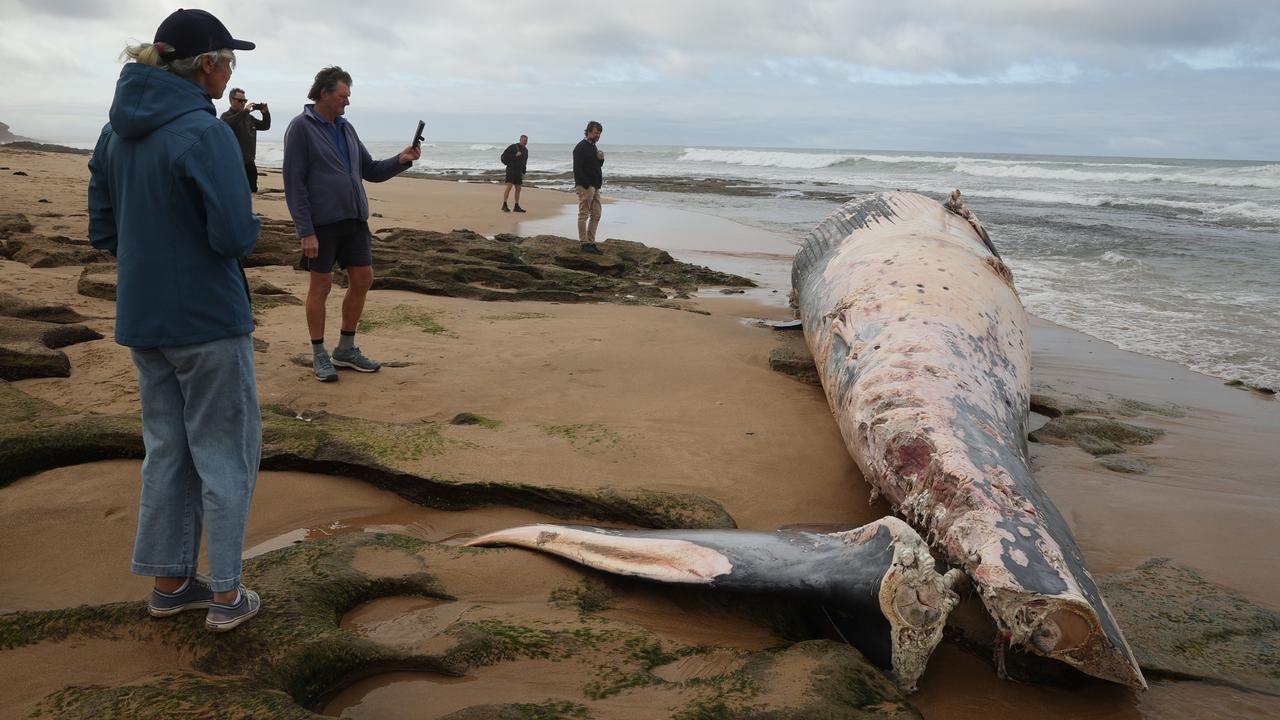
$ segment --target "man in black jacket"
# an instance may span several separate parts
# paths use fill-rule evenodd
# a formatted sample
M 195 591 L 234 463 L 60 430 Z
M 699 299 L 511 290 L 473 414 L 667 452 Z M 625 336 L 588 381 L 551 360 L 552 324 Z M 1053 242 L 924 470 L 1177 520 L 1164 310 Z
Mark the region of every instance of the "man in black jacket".
M 240 88 L 233 88 L 229 94 L 230 109 L 221 115 L 221 119 L 230 125 L 239 143 L 246 174 L 251 192 L 257 192 L 256 143 L 256 132 L 270 130 L 271 118 L 267 103 L 248 103 L 245 91 Z M 252 117 L 251 113 L 255 110 L 261 112 L 262 120 Z
M 514 211 L 518 213 L 525 213 L 519 202 L 522 186 L 523 177 L 527 169 L 528 154 L 527 150 L 528 136 L 522 134 L 517 142 L 508 146 L 501 156 L 501 160 L 506 167 L 505 178 L 506 184 L 503 197 L 502 212 L 510 212 L 507 201 L 513 185 L 515 189 L 515 200 Z
M 579 200 L 578 231 L 582 251 L 600 254 L 599 250 L 595 243 L 595 236 L 601 213 L 600 189 L 602 185 L 602 167 L 604 160 L 604 153 L 595 146 L 603 131 L 601 123 L 593 120 L 589 122 L 584 132 L 585 138 L 573 149 L 573 163 L 575 190 Z

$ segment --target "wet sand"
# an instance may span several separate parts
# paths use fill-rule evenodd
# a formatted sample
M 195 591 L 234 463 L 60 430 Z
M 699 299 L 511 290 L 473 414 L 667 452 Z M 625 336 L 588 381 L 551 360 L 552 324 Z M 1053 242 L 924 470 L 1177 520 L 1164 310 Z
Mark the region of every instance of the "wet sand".
M 267 310 L 256 336 L 270 345 L 256 356 L 262 402 L 388 421 L 445 421 L 463 410 L 499 420 L 499 429 L 458 428 L 442 454 L 422 457 L 415 470 L 447 479 L 515 481 L 566 487 L 620 487 L 698 493 L 720 502 L 742 528 L 763 530 L 790 523 L 862 523 L 883 515 L 847 456 L 821 391 L 768 369 L 776 332 L 743 323 L 741 317 L 790 318 L 773 298 L 701 297 L 702 315 L 667 309 L 610 305 L 498 304 L 375 290 L 365 312 L 373 316 L 403 305 L 431 315 L 446 330 L 438 335 L 398 326 L 362 334 L 360 344 L 372 357 L 411 364 L 370 375 L 344 374 L 336 385 L 318 384 L 291 359 L 308 348 L 300 307 Z M 1167 430 L 1156 444 L 1129 450 L 1153 467 L 1146 476 L 1114 473 L 1077 448 L 1033 445 L 1035 475 L 1063 511 L 1095 575 L 1128 569 L 1153 556 L 1168 556 L 1270 608 L 1280 608 L 1280 581 L 1267 558 L 1280 540 L 1276 401 L 1046 323 L 1035 322 L 1032 337 L 1035 386 L 1103 401 L 1111 397 L 1180 406 L 1180 416 L 1146 413 L 1125 420 Z M 114 460 L 47 471 L 0 489 L 0 610 L 49 608 L 141 598 L 149 582 L 126 573 L 136 512 L 138 462 Z M 546 597 L 554 587 L 584 579 L 609 583 L 620 599 L 608 616 L 684 642 L 746 651 L 783 642 L 727 600 L 602 576 L 556 559 L 511 550 L 450 569 L 450 589 L 460 598 L 451 609 L 392 604 L 353 611 L 347 621 L 408 642 L 462 612 L 554 618 Z M 1099 682 L 1071 690 L 999 681 L 989 661 L 944 642 L 911 701 L 928 718 L 1174 718 L 1278 716 L 1280 699 L 1195 683 L 1156 682 L 1143 696 Z M 246 547 L 253 554 L 337 532 L 383 530 L 449 542 L 507 525 L 546 520 L 534 513 L 498 506 L 449 513 L 423 508 L 353 479 L 265 471 L 259 479 Z M 72 408 L 105 412 L 137 411 L 136 382 L 127 351 L 111 342 L 112 303 L 76 295 L 77 268 L 34 268 L 0 259 L 7 293 L 75 306 L 107 339 L 67 347 L 73 377 L 16 382 L 24 392 Z M 378 676 L 338 693 L 327 708 L 357 717 L 379 717 L 396 702 L 436 717 L 474 703 L 541 701 L 571 693 L 585 681 L 568 664 L 502 663 L 465 679 Z M 0 683 L 0 717 L 24 717 L 37 699 L 67 684 L 127 684 L 166 670 L 187 671 L 182 654 L 122 638 L 54 643 L 0 652 L 0 674 L 10 678 L 32 666 L 46 668 L 38 682 Z M 520 222 L 552 221 L 572 195 L 526 190 L 531 217 L 518 220 L 497 211 L 498 187 L 400 178 L 368 189 L 378 225 L 512 233 Z M 0 151 L 0 165 L 27 169 L 28 178 L 0 172 L 0 195 L 44 232 L 83 237 L 84 158 Z M 735 226 L 690 220 L 677 211 L 639 207 L 624 212 L 656 217 L 652 236 L 615 233 L 606 214 L 600 234 L 674 248 L 734 247 Z M 651 698 L 643 688 L 620 695 L 598 717 L 655 717 Z M 287 268 L 258 268 L 249 273 L 301 295 L 307 278 Z M 260 212 L 283 218 L 283 201 L 258 198 Z M 337 317 L 341 291 L 331 298 L 330 317 Z M 780 273 L 774 271 L 760 295 L 769 294 Z M 699 669 L 665 668 L 676 677 Z
M 1152 468 L 1148 474 L 1130 475 L 1103 470 L 1093 458 L 1074 448 L 1033 444 L 1033 466 L 1037 479 L 1064 512 L 1095 574 L 1106 574 L 1135 566 L 1150 557 L 1165 556 L 1191 567 L 1210 580 L 1237 589 L 1259 604 L 1280 610 L 1280 574 L 1266 569 L 1274 565 L 1274 548 L 1280 545 L 1280 472 L 1276 430 L 1280 425 L 1280 404 L 1271 396 L 1224 386 L 1222 380 L 1202 375 L 1162 360 L 1120 350 L 1108 344 L 1040 320 L 1032 328 L 1033 380 L 1038 388 L 1099 399 L 1129 399 L 1169 408 L 1173 416 L 1149 412 L 1125 421 L 1166 431 L 1154 444 L 1129 448 L 1128 454 L 1146 461 Z

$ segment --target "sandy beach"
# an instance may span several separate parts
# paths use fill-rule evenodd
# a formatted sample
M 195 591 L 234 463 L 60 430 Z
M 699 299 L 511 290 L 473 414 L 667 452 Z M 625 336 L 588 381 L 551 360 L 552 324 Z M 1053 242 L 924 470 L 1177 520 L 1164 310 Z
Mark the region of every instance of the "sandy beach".
M 863 524 L 889 513 L 884 503 L 868 504 L 869 489 L 846 451 L 821 389 L 769 368 L 771 355 L 788 337 L 745 319 L 792 319 L 768 287 L 745 296 L 698 293 L 692 311 L 611 303 L 489 302 L 382 289 L 370 292 L 365 316 L 382 322 L 359 340 L 366 353 L 396 366 L 322 385 L 294 358 L 309 347 L 301 306 L 281 304 L 259 315 L 257 373 L 262 404 L 295 412 L 298 424 L 325 414 L 434 432 L 424 451 L 392 456 L 394 469 L 461 486 L 529 486 L 566 492 L 645 491 L 711 499 L 740 529 L 765 530 L 796 523 Z M 595 679 L 590 654 L 510 657 L 459 678 L 387 667 L 326 689 L 306 711 L 351 718 L 444 717 L 480 705 L 571 702 L 598 718 L 662 718 L 691 703 L 712 708 L 697 680 L 749 664 L 753 652 L 801 650 L 802 638 L 780 632 L 754 598 L 750 602 L 612 577 L 521 550 L 452 552 L 459 542 L 502 527 L 535 522 L 600 522 L 586 505 L 578 518 L 490 500 L 456 511 L 429 507 L 355 476 L 275 469 L 259 477 L 246 543 L 246 558 L 268 559 L 288 548 L 343 548 L 377 532 L 407 536 L 425 545 L 404 556 L 361 544 L 351 566 L 382 579 L 429 573 L 446 589 L 435 598 L 390 594 L 345 610 L 342 628 L 368 640 L 425 654 L 439 651 L 455 624 L 501 621 L 545 629 L 579 621 L 579 613 L 547 600 L 565 587 L 606 587 L 610 596 L 597 625 L 671 647 L 702 649 L 661 665 L 654 679 L 593 695 L 581 689 Z M 1033 324 L 1033 393 L 1086 404 L 1162 434 L 1153 443 L 1124 449 L 1146 472 L 1118 473 L 1073 444 L 1032 443 L 1033 471 L 1068 521 L 1094 575 L 1105 578 L 1163 556 L 1269 611 L 1280 611 L 1280 577 L 1269 559 L 1280 540 L 1276 400 L 1040 320 Z M 139 601 L 151 582 L 127 573 L 138 507 L 139 459 L 114 459 L 49 468 L 0 487 L 0 614 Z M 1095 681 L 1068 688 L 999 680 L 989 655 L 949 639 L 936 652 L 911 704 L 867 710 L 865 717 L 992 718 L 1259 718 L 1280 716 L 1280 698 L 1248 688 L 1154 675 L 1146 694 Z M 172 675 L 234 680 L 195 650 L 203 636 L 176 645 L 145 633 L 121 631 L 0 645 L 0 718 L 26 717 L 63 688 L 164 685 Z M 137 414 L 137 382 L 127 349 L 113 343 L 114 302 L 78 293 L 79 265 L 38 267 L 0 258 L 1 291 L 28 301 L 68 306 L 104 338 L 65 346 L 71 375 L 5 382 L 16 391 L 76 413 Z M 484 235 L 542 233 L 576 201 L 572 194 L 528 187 L 522 198 L 524 217 L 499 212 L 500 185 L 399 178 L 367 186 L 374 229 L 471 230 Z M 33 234 L 85 241 L 86 156 L 0 149 L 0 214 L 23 214 Z M 735 232 L 731 227 L 681 222 L 679 213 L 618 202 L 604 208 L 600 236 L 706 253 L 697 262 L 716 263 L 707 232 Z M 751 697 L 762 711 L 805 692 L 814 665 L 787 654 Z M 248 277 L 304 297 L 308 277 L 288 266 L 250 267 Z M 288 220 L 279 173 L 267 170 L 254 209 L 267 219 Z M 752 253 L 777 253 L 762 242 L 714 269 L 754 268 Z M 733 688 L 721 691 L 722 714 L 697 717 L 736 717 Z M 650 222 L 611 227 L 615 207 L 619 217 L 649 216 Z M 461 412 L 483 417 L 484 424 L 450 424 Z M 396 320 L 407 315 L 433 321 L 430 329 Z M 330 296 L 329 318 L 338 317 L 342 291 Z M 265 617 L 275 599 L 264 591 Z

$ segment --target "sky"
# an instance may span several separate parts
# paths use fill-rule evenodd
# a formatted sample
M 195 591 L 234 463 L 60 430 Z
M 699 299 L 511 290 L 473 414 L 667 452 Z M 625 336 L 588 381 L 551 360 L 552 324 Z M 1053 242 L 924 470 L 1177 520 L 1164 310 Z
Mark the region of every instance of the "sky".
M 199 7 L 217 15 L 235 37 L 257 42 L 257 50 L 240 52 L 231 84 L 245 88 L 251 101 L 269 101 L 276 126 L 259 138 L 278 141 L 289 118 L 300 112 L 316 70 L 336 63 L 354 76 L 349 118 L 366 141 L 409 139 L 419 117 L 426 121 L 428 141 L 509 142 L 526 132 L 533 142 L 576 143 L 588 119 L 605 124 L 604 143 L 1013 153 L 1280 160 L 1280 0 L 781 0 L 508 1 L 402 2 L 333 0 L 229 2 L 203 0 Z M 179 5 L 151 0 L 0 0 L 0 118 L 14 133 L 49 141 L 89 141 L 105 121 L 125 45 L 153 39 L 156 26 Z

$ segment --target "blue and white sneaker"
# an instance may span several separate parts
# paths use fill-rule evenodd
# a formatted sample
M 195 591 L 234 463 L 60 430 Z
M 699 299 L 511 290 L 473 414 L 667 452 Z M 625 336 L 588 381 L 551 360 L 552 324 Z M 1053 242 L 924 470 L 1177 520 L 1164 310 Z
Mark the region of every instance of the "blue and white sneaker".
M 332 363 L 329 354 L 323 351 L 314 353 L 313 360 L 313 368 L 316 379 L 322 382 L 330 382 L 338 380 L 338 374 Z
M 148 613 L 154 617 L 169 617 L 190 609 L 202 609 L 210 607 L 213 601 L 213 591 L 199 581 L 189 578 L 182 587 L 172 593 L 165 593 L 153 588 L 148 605 Z
M 255 616 L 261 608 L 261 603 L 258 593 L 241 586 L 239 590 L 236 603 L 230 605 L 215 603 L 210 603 L 205 626 L 210 630 L 216 632 L 223 632 L 232 630 Z
M 358 346 L 347 349 L 335 348 L 332 357 L 332 365 L 348 368 L 367 373 L 377 372 L 382 366 L 381 362 L 374 361 L 364 356 Z

